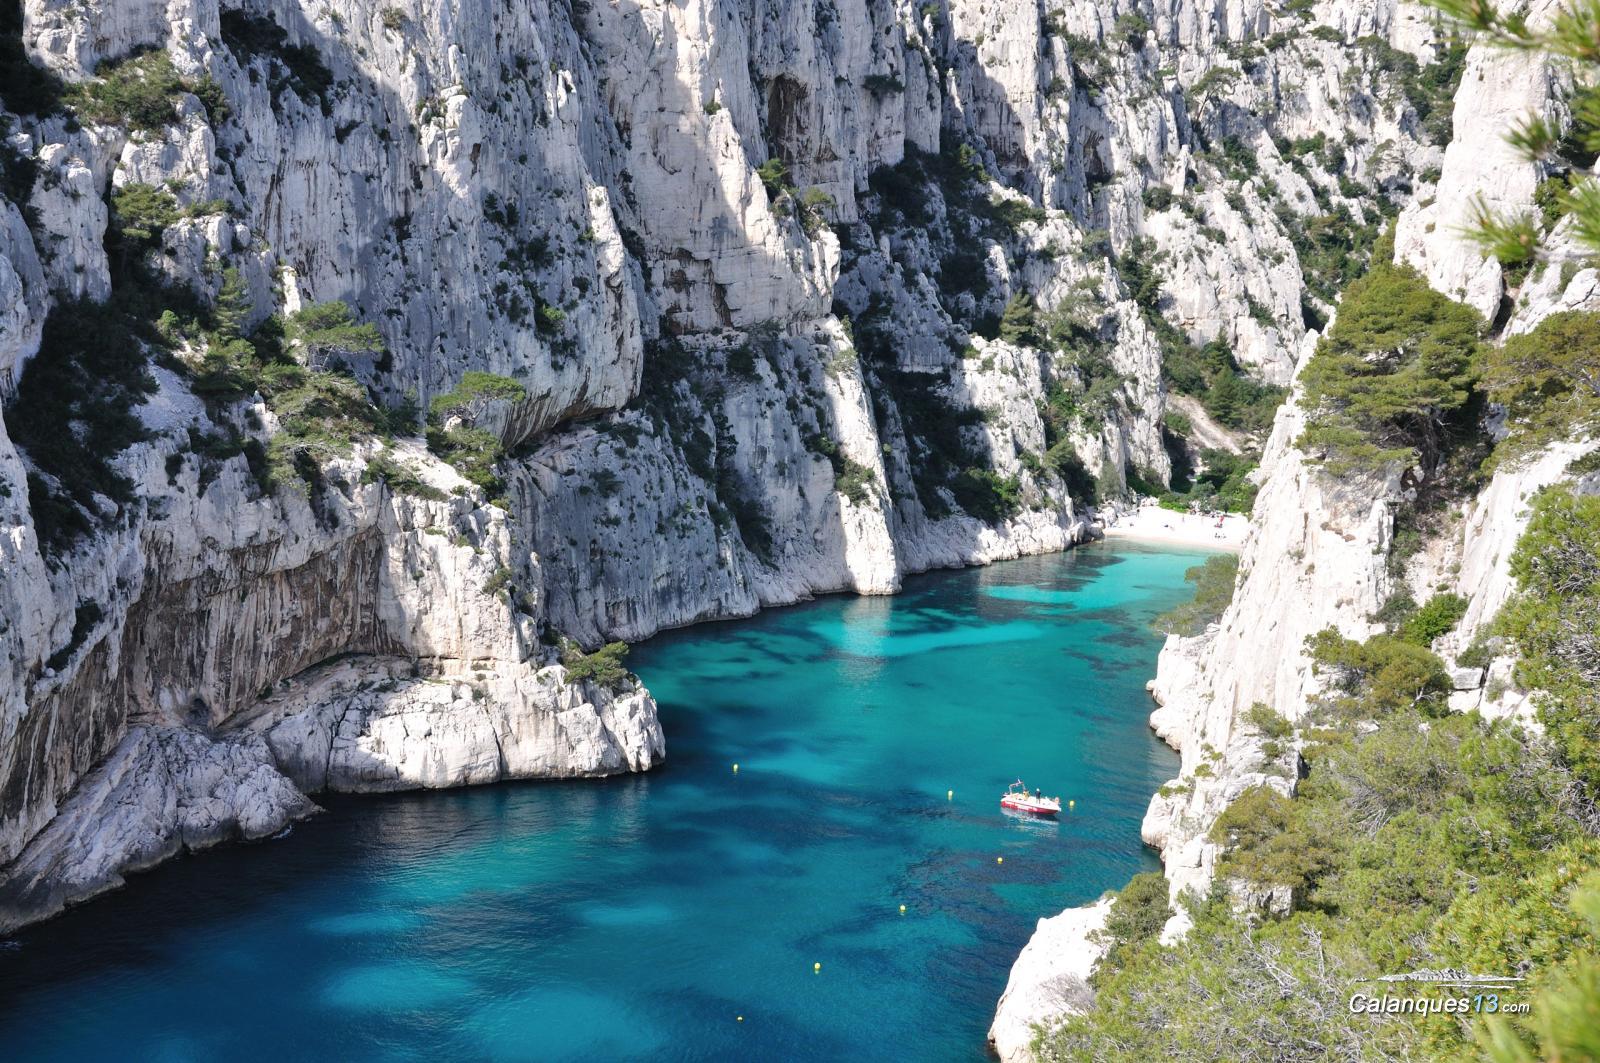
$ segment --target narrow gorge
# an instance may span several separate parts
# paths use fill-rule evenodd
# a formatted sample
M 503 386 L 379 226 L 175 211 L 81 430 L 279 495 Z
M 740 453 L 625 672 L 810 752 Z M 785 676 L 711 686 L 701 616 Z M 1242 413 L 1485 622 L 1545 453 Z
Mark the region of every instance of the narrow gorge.
M 1342 310 L 1390 276 L 1435 324 L 1470 307 L 1473 354 L 1600 309 L 1600 278 L 1565 196 L 1595 159 L 1529 162 L 1505 138 L 1524 111 L 1563 127 L 1580 113 L 1567 77 L 1538 52 L 1497 50 L 1433 9 L 1398 0 L 932 0 L 394 0 L 6 0 L 0 8 L 0 861 L 0 935 L 39 922 L 186 851 L 276 836 L 340 795 L 640 773 L 671 762 L 655 696 L 628 668 L 628 643 L 838 592 L 891 596 L 914 574 L 1071 550 L 1155 497 L 1171 508 L 1252 513 L 1229 602 L 1160 651 L 1152 726 L 1182 757 L 1178 776 L 1151 799 L 1142 837 L 1163 859 L 1160 944 L 1214 932 L 1196 904 L 1222 889 L 1229 910 L 1267 921 L 1289 914 L 1310 886 L 1241 874 L 1226 812 L 1242 800 L 1295 802 L 1335 678 L 1357 684 L 1354 655 L 1445 596 L 1461 607 L 1417 648 L 1448 670 L 1450 710 L 1532 725 L 1542 701 L 1497 620 L 1528 588 L 1514 557 L 1544 487 L 1596 490 L 1586 419 L 1522 433 L 1515 389 L 1466 380 L 1415 458 L 1327 425 L 1328 352 L 1368 319 Z M 989 1038 L 1003 1059 L 1088 1058 L 1101 958 L 1130 955 L 1109 899 L 1043 922 L 1014 969 Z M 1473 227 L 1526 212 L 1540 223 L 1538 256 L 1488 247 Z

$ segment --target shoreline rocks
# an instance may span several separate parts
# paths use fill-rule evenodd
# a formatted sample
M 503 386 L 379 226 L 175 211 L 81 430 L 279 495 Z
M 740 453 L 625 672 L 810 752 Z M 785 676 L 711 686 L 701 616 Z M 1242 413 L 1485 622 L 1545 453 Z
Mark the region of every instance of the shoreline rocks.
M 1041 1028 L 1047 1029 L 1052 1022 L 1069 1015 L 1080 1013 L 1093 1005 L 1093 993 L 1087 981 L 1107 948 L 1097 937 L 1110 913 L 1112 901 L 1108 896 L 1089 906 L 1067 909 L 1055 916 L 1040 919 L 1035 931 L 1013 965 L 988 1034 L 988 1046 L 1005 1063 L 1025 1063 L 1032 1058 L 1031 1046 Z

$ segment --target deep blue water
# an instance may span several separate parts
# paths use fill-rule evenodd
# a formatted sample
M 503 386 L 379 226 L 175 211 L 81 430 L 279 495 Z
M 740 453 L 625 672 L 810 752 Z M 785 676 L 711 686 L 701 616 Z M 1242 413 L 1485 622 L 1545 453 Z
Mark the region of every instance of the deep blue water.
M 1010 965 L 1038 917 L 1086 901 L 1156 863 L 1137 838 L 1148 796 L 1178 762 L 1147 730 L 1148 679 L 1160 644 L 1146 622 L 1190 592 L 1181 575 L 1204 554 L 1100 544 L 1066 554 L 913 578 L 897 598 L 834 597 L 744 620 L 669 633 L 636 647 L 629 661 L 659 697 L 670 754 L 664 768 L 647 776 L 324 801 L 328 811 L 271 844 L 223 847 L 135 878 L 129 887 L 0 945 L 0 1056 L 9 1060 L 102 1058 L 272 1060 L 848 1059 L 976 1060 Z M 1078 804 L 1059 824 L 1019 821 L 998 810 L 998 795 L 1016 775 Z

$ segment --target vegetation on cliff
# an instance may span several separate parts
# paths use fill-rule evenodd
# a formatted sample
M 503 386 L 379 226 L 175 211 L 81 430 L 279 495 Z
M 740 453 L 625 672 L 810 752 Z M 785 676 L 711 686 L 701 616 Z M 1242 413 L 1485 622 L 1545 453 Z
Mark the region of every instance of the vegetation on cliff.
M 1264 787 L 1248 791 L 1218 821 L 1215 837 L 1228 846 L 1219 874 L 1262 888 L 1287 887 L 1294 909 L 1278 918 L 1238 913 L 1225 885 L 1188 903 L 1195 925 L 1184 945 L 1164 948 L 1152 937 L 1117 942 L 1120 960 L 1096 973 L 1097 1007 L 1041 1041 L 1043 1059 L 1282 1058 L 1454 1058 L 1473 1050 L 1483 1015 L 1378 1016 L 1352 1013 L 1345 1002 L 1380 975 L 1424 968 L 1451 967 L 1525 975 L 1534 995 L 1562 984 L 1569 974 L 1563 958 L 1594 946 L 1595 934 L 1570 909 L 1585 870 L 1600 859 L 1600 844 L 1586 828 L 1571 772 L 1543 741 L 1511 723 L 1396 703 L 1379 681 L 1356 678 L 1300 729 L 1309 771 L 1293 798 Z
M 1600 875 L 1586 874 L 1600 862 L 1600 701 L 1600 499 L 1558 484 L 1532 499 L 1532 518 L 1510 561 L 1517 590 L 1489 630 L 1516 659 L 1515 682 L 1531 696 L 1540 728 L 1449 710 L 1450 676 L 1430 646 L 1459 623 L 1469 603 L 1442 591 L 1421 604 L 1401 592 L 1372 618 L 1387 629 L 1358 641 L 1328 627 L 1305 646 L 1324 691 L 1296 726 L 1278 716 L 1262 774 L 1278 775 L 1286 738 L 1301 750 L 1297 786 L 1259 785 L 1246 790 L 1216 820 L 1210 838 L 1223 849 L 1212 895 L 1185 900 L 1194 925 L 1182 946 L 1164 947 L 1150 934 L 1113 934 L 1113 955 L 1095 974 L 1096 1006 L 1040 1039 L 1044 1059 L 1491 1058 L 1499 1062 L 1590 1058 L 1600 1006 Z M 1308 428 L 1299 442 L 1332 473 L 1373 472 L 1399 464 L 1419 499 L 1403 507 L 1394 553 L 1403 561 L 1419 508 L 1431 498 L 1458 497 L 1478 481 L 1475 460 L 1490 451 L 1481 423 L 1488 399 L 1504 404 L 1510 417 L 1492 459 L 1517 460 L 1551 441 L 1581 437 L 1597 413 L 1592 377 L 1600 315 L 1565 313 L 1499 347 L 1482 342 L 1477 314 L 1435 293 L 1410 270 L 1384 264 L 1350 286 L 1333 327 L 1304 371 Z M 1380 975 L 1440 967 L 1513 974 L 1527 981 L 1499 1001 L 1535 1002 L 1531 1015 L 1376 1015 L 1352 1012 L 1346 1001 Z
M 1339 314 L 1302 372 L 1302 405 L 1308 413 L 1308 425 L 1297 444 L 1337 474 L 1374 471 L 1394 462 L 1419 468 L 1422 480 L 1435 476 L 1452 439 L 1475 428 L 1470 407 L 1482 321 L 1473 310 L 1434 291 L 1413 269 L 1384 264 L 1350 285 L 1341 301 Z
M 1192 636 L 1202 633 L 1208 625 L 1217 621 L 1233 598 L 1239 565 L 1238 554 L 1224 553 L 1209 558 L 1202 564 L 1185 570 L 1185 581 L 1195 584 L 1195 594 L 1193 598 L 1156 617 L 1152 624 L 1156 629 L 1169 634 Z

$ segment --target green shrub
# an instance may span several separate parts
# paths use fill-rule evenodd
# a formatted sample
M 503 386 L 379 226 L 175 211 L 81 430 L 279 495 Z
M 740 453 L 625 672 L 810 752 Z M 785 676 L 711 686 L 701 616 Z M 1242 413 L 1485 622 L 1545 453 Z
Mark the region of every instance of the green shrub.
M 1520 653 L 1516 676 L 1521 685 L 1539 690 L 1536 702 L 1540 720 L 1556 743 L 1562 759 L 1593 793 L 1600 793 L 1600 643 L 1600 521 L 1600 497 L 1578 495 L 1563 486 L 1543 490 L 1534 501 L 1532 518 L 1511 557 L 1511 572 L 1519 590 L 1498 616 L 1496 631 L 1509 637 Z
M 1037 309 L 1031 295 L 1025 292 L 1015 294 L 1007 303 L 1000 319 L 999 337 L 1009 343 L 1020 345 L 1036 346 L 1039 342 L 1037 327 Z
M 286 337 L 305 351 L 307 357 L 337 353 L 379 353 L 385 349 L 384 341 L 375 326 L 369 323 L 358 323 L 348 305 L 340 300 L 309 305 L 289 316 L 285 331 Z
M 164 230 L 181 218 L 175 197 L 167 189 L 141 183 L 130 183 L 113 190 L 111 197 L 112 225 L 118 237 L 130 248 L 142 249 L 158 243 Z
M 756 170 L 756 174 L 766 189 L 770 200 L 775 200 L 788 191 L 787 179 L 788 175 L 787 167 L 782 160 L 774 157 L 761 164 Z
M 1600 935 L 1600 874 L 1590 873 L 1570 893 L 1571 910 L 1577 917 L 1564 929 L 1567 941 L 1588 943 L 1588 947 L 1570 956 L 1562 955 L 1564 961 L 1533 1002 L 1530 1010 L 1536 1018 L 1519 1029 L 1503 1015 L 1491 1016 L 1479 1038 L 1492 1063 L 1527 1063 L 1531 1060 L 1563 1061 L 1600 1059 L 1600 956 L 1593 944 Z M 1543 904 L 1531 915 L 1548 918 L 1547 905 Z M 1535 895 L 1540 903 L 1550 896 L 1550 890 L 1538 890 Z M 1525 897 L 1512 897 L 1510 901 L 1527 903 Z
M 363 473 L 362 482 L 367 483 L 383 482 L 395 493 L 441 502 L 449 497 L 446 493 L 421 479 L 411 467 L 387 453 L 380 453 L 370 458 Z
M 1118 966 L 1124 955 L 1138 946 L 1157 937 L 1173 914 L 1169 901 L 1169 887 L 1164 875 L 1159 872 L 1145 872 L 1135 876 L 1115 895 L 1102 932 L 1108 940 L 1108 950 L 1101 969 Z
M 1346 715 L 1360 716 L 1383 715 L 1414 708 L 1434 715 L 1449 711 L 1445 700 L 1453 687 L 1440 659 L 1423 647 L 1390 635 L 1374 635 L 1363 643 L 1344 638 L 1331 626 L 1307 638 L 1307 650 L 1317 674 L 1328 677 L 1334 695 L 1332 704 Z
M 1464 667 L 1486 669 L 1491 664 L 1496 652 L 1492 645 L 1491 640 L 1480 633 L 1469 645 L 1459 651 L 1456 656 L 1456 663 Z
M 1382 606 L 1369 618 L 1375 623 L 1384 625 L 1391 634 L 1398 634 L 1403 625 L 1414 615 L 1417 609 L 1417 604 L 1408 587 L 1402 584 L 1389 594 Z
M 279 422 L 279 431 L 270 439 L 269 448 L 274 483 L 291 482 L 297 477 L 315 485 L 318 469 L 333 459 L 350 455 L 354 442 L 375 433 L 379 416 L 364 387 L 352 377 L 342 373 L 309 370 L 294 364 L 274 363 L 262 373 L 262 390 Z
M 827 224 L 826 212 L 833 209 L 836 205 L 833 197 L 819 188 L 809 187 L 799 196 L 799 215 L 803 230 L 810 236 L 815 237 Z
M 902 93 L 905 86 L 901 80 L 890 75 L 880 74 L 870 74 L 863 80 L 864 87 L 876 97 L 884 97 L 889 95 Z
M 1280 741 L 1291 736 L 1294 731 L 1294 725 L 1284 716 L 1262 702 L 1254 702 L 1243 716 L 1244 723 L 1252 730 L 1266 738 Z
M 189 91 L 199 99 L 206 111 L 210 123 L 214 128 L 229 120 L 232 115 L 232 108 L 220 84 L 208 74 L 202 77 L 198 82 L 186 85 Z
M 542 335 L 551 336 L 560 334 L 564 329 L 567 318 L 566 312 L 559 307 L 540 300 L 538 304 L 535 323 L 538 330 Z
M 1218 449 L 1208 448 L 1201 451 L 1202 468 L 1196 475 L 1191 494 L 1230 512 L 1248 513 L 1252 510 L 1259 487 L 1249 479 L 1257 466 L 1257 461 L 1249 455 L 1238 455 Z
M 279 430 L 268 443 L 266 465 L 258 478 L 266 489 L 299 481 L 312 486 L 314 499 L 320 491 L 320 468 L 331 459 L 350 455 L 355 441 L 387 433 L 395 422 L 407 417 L 406 407 L 391 412 L 379 409 L 361 383 L 344 371 L 304 366 L 285 349 L 284 340 L 294 336 L 306 353 L 382 349 L 381 339 L 371 325 L 356 325 L 344 303 L 325 303 L 304 309 L 289 319 L 268 318 L 248 338 L 238 334 L 249 311 L 236 270 L 225 272 L 222 292 L 211 314 L 217 328 L 206 337 L 207 350 L 194 382 L 195 392 L 211 399 L 224 401 L 259 392 L 278 419 Z
M 162 51 L 148 51 L 128 59 L 104 62 L 96 69 L 96 78 L 73 87 L 67 94 L 67 101 L 80 116 L 97 124 L 120 124 L 138 130 L 158 130 L 176 121 L 175 98 L 188 87 L 177 73 L 168 55 Z
M 570 646 L 563 658 L 568 681 L 572 683 L 588 681 L 604 688 L 614 689 L 630 682 L 632 677 L 622 662 L 629 651 L 628 644 L 615 640 L 590 654 L 584 654 L 574 646 Z
M 1237 554 L 1228 553 L 1211 556 L 1202 565 L 1190 567 L 1185 573 L 1185 581 L 1195 584 L 1195 597 L 1190 601 L 1179 605 L 1155 618 L 1153 625 L 1156 629 L 1167 633 L 1188 636 L 1198 635 L 1219 619 L 1231 601 L 1235 590 L 1239 560 Z
M 872 469 L 841 454 L 835 479 L 835 489 L 856 505 L 867 505 L 874 498 L 877 485 L 877 477 Z
M 988 212 L 991 219 L 1009 235 L 1016 235 L 1025 224 L 1041 224 L 1049 217 L 1046 211 L 1025 200 L 1008 196 L 1003 197 L 998 195 L 990 198 Z
M 1296 802 L 1264 784 L 1246 791 L 1220 814 L 1210 833 L 1210 840 L 1226 847 L 1226 853 L 1218 867 L 1219 874 L 1238 877 L 1255 884 L 1304 890 L 1333 860 L 1328 844 L 1301 815 Z
M 948 484 L 958 506 L 971 515 L 988 524 L 998 524 L 1015 516 L 1021 509 L 1021 485 L 1018 477 L 1004 477 L 991 469 L 967 468 L 959 471 Z
M 1506 406 L 1513 437 L 1505 443 L 1510 453 L 1522 453 L 1549 442 L 1583 435 L 1600 420 L 1600 313 L 1569 311 L 1548 316 L 1533 331 L 1509 338 L 1502 346 L 1483 348 L 1483 382 L 1490 398 Z
M 1164 185 L 1154 185 L 1145 189 L 1142 194 L 1142 200 L 1145 207 L 1152 212 L 1159 213 L 1167 210 L 1172 206 L 1174 197 L 1170 189 Z
M 1446 593 L 1434 595 L 1404 622 L 1399 634 L 1403 639 L 1419 646 L 1427 647 L 1437 638 L 1452 630 L 1465 614 L 1468 604 L 1467 599 L 1457 594 Z
M 503 594 L 507 594 L 511 584 L 512 576 L 511 570 L 505 566 L 499 566 L 483 584 L 482 591 L 487 596 L 499 596 Z
M 490 496 L 497 496 L 505 486 L 494 470 L 501 456 L 500 439 L 489 431 L 466 427 L 458 427 L 447 430 L 436 426 L 429 426 L 424 435 L 430 451 L 451 465 L 469 482 L 482 489 Z
M 489 402 L 498 401 L 515 403 L 527 398 L 526 387 L 511 378 L 478 370 L 469 370 L 464 373 L 454 389 L 434 398 L 429 405 L 430 420 L 440 423 L 453 416 L 473 417 Z

